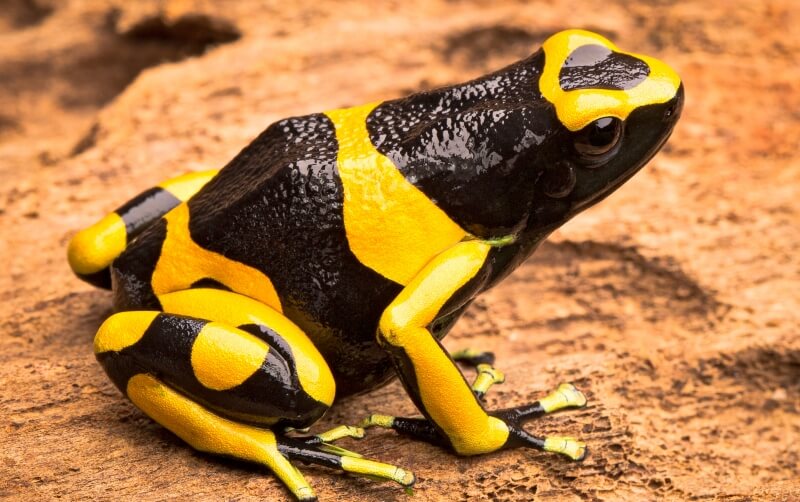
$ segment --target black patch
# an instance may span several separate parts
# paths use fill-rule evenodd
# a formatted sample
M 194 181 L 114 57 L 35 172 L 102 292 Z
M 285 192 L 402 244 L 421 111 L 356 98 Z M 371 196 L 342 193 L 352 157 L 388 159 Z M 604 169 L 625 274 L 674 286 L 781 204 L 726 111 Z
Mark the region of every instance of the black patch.
M 94 286 L 105 289 L 111 289 L 112 285 L 110 271 L 108 267 L 90 274 L 84 274 L 76 273 L 78 278 Z
M 227 291 L 232 291 L 229 287 L 212 278 L 207 277 L 197 280 L 189 287 L 193 289 L 198 288 L 206 288 L 222 290 Z
M 180 200 L 168 191 L 159 187 L 153 187 L 143 192 L 127 202 L 115 211 L 123 220 L 126 226 L 126 234 L 128 242 L 140 231 L 150 223 L 165 214 L 170 210 L 180 204 Z
M 343 222 L 343 191 L 337 168 L 337 146 L 334 126 L 324 114 L 315 114 L 283 120 L 272 125 L 238 155 L 189 202 L 190 216 L 189 229 L 193 240 L 202 247 L 262 271 L 270 278 L 280 297 L 284 314 L 306 332 L 319 349 L 335 376 L 339 395 L 365 390 L 387 380 L 393 372 L 387 356 L 375 342 L 375 332 L 382 311 L 397 295 L 402 288 L 359 262 L 349 249 Z
M 569 55 L 559 73 L 559 80 L 562 90 L 566 91 L 591 88 L 613 90 L 629 90 L 645 80 L 650 72 L 649 66 L 643 61 L 630 55 L 614 52 L 604 46 L 592 44 L 579 47 Z
M 161 310 L 161 305 L 152 289 L 151 282 L 153 272 L 158 261 L 163 243 L 166 237 L 167 227 L 166 220 L 161 219 L 146 227 L 142 232 L 111 264 L 111 275 L 114 294 L 114 305 L 117 310 Z
M 541 97 L 538 84 L 545 56 L 539 51 L 525 60 L 486 76 L 464 84 L 420 93 L 401 99 L 385 102 L 372 111 L 366 122 L 371 140 L 377 149 L 389 158 L 408 180 L 421 190 L 465 230 L 482 237 L 505 235 L 517 230 L 523 224 L 531 204 L 535 173 L 530 167 L 537 147 L 552 131 L 557 120 L 552 106 Z
M 392 429 L 401 434 L 439 446 L 452 448 L 452 445 L 446 435 L 440 433 L 432 421 L 427 419 L 415 418 L 395 417 L 393 421 Z
M 258 371 L 241 384 L 231 389 L 220 391 L 208 389 L 197 380 L 191 365 L 191 350 L 196 337 L 208 321 L 187 317 L 160 313 L 154 320 L 137 343 L 116 353 L 112 352 L 99 354 L 98 358 L 115 384 L 124 392 L 130 377 L 139 373 L 148 373 L 199 403 L 230 418 L 240 422 L 247 422 L 236 414 L 242 413 L 258 417 L 280 417 L 285 425 L 304 426 L 315 422 L 328 407 L 310 398 L 297 383 L 297 376 L 285 359 L 276 351 L 270 350 Z
M 277 393 L 285 399 L 289 399 L 291 408 L 285 409 L 281 415 L 290 426 L 301 427 L 311 424 L 321 417 L 327 407 L 310 397 L 303 388 L 298 378 L 296 363 L 291 346 L 278 332 L 266 326 L 258 324 L 241 325 L 239 328 L 265 341 L 270 347 L 270 352 L 261 371 L 255 374 L 240 386 L 243 390 L 252 389 L 252 394 L 265 394 L 263 388 L 265 384 L 263 376 L 272 376 L 272 383 L 266 382 L 269 387 L 269 395 Z

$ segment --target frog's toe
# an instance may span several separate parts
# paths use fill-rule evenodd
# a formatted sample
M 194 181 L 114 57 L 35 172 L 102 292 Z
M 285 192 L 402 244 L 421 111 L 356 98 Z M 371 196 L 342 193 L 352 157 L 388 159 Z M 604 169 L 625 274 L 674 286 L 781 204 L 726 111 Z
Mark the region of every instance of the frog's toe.
M 453 360 L 475 368 L 477 374 L 471 386 L 472 391 L 479 399 L 483 400 L 490 387 L 496 384 L 500 384 L 505 382 L 505 377 L 504 373 L 494 367 L 495 356 L 492 352 L 475 350 L 476 349 L 464 349 L 450 354 Z
M 562 383 L 553 391 L 539 400 L 531 404 L 497 411 L 492 414 L 502 419 L 521 424 L 527 421 L 552 413 L 565 409 L 576 408 L 582 408 L 586 406 L 588 401 L 584 393 L 579 390 L 571 383 Z
M 551 413 L 562 409 L 571 408 L 578 408 L 585 407 L 588 401 L 585 395 L 571 383 L 562 383 L 555 390 L 539 401 L 545 413 Z
M 360 439 L 364 438 L 365 432 L 363 428 L 346 425 L 341 425 L 327 431 L 319 434 L 315 436 L 325 443 L 329 443 L 345 437 Z
M 557 453 L 564 455 L 575 461 L 581 461 L 586 457 L 588 450 L 584 442 L 572 437 L 566 436 L 557 436 L 537 437 L 527 432 L 523 427 L 524 422 L 516 421 L 510 418 L 505 414 L 499 413 L 494 416 L 502 417 L 508 427 L 509 433 L 509 438 L 504 448 L 516 448 L 523 447 L 537 449 L 543 451 Z
M 571 437 L 552 436 L 545 438 L 544 451 L 553 452 L 563 454 L 576 461 L 580 461 L 584 460 L 588 452 L 586 445 L 584 442 Z
M 359 427 L 363 429 L 375 427 L 386 428 L 393 428 L 394 422 L 396 417 L 387 415 L 375 414 L 371 414 L 359 423 Z

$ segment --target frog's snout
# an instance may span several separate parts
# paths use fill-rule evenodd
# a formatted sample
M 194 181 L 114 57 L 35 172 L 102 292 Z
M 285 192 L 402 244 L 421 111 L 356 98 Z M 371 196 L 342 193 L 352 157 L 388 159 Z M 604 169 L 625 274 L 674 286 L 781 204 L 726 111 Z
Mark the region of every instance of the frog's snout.
M 664 111 L 663 120 L 666 123 L 675 123 L 680 117 L 683 107 L 685 97 L 684 86 L 682 82 L 678 88 L 674 97 L 668 102 L 666 110 Z

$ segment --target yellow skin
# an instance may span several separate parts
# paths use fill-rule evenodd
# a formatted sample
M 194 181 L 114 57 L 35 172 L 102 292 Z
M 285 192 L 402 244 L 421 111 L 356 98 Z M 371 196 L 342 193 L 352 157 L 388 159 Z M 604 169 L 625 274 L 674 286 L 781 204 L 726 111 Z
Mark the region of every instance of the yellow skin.
M 71 268 L 77 274 L 92 274 L 107 268 L 112 261 L 123 252 L 127 245 L 125 223 L 117 213 L 110 213 L 93 225 L 79 232 L 71 239 L 68 249 L 68 260 Z M 168 191 L 181 201 L 186 201 L 199 190 L 219 172 L 219 170 L 209 170 L 209 171 L 190 173 L 162 182 L 158 186 Z
M 242 391 L 272 357 L 282 356 L 273 339 L 278 338 L 291 350 L 293 391 L 324 409 L 334 402 L 337 382 L 315 339 L 286 314 L 286 304 L 269 273 L 198 244 L 190 231 L 190 199 L 220 172 L 209 171 L 182 176 L 158 185 L 174 203 L 159 214 L 135 222 L 114 212 L 72 238 L 67 255 L 74 272 L 84 278 L 104 273 L 146 227 L 163 216 L 166 232 L 148 284 L 162 309 L 119 312 L 102 324 L 95 338 L 95 351 L 111 376 L 136 406 L 198 450 L 226 455 L 263 464 L 276 474 L 299 500 L 313 500 L 313 490 L 289 460 L 310 452 L 329 455 L 325 463 L 346 471 L 391 480 L 408 487 L 415 482 L 411 471 L 368 459 L 330 444 L 340 437 L 362 437 L 361 427 L 340 427 L 299 443 L 278 426 L 291 418 L 293 409 L 278 417 L 229 406 L 226 395 Z M 428 421 L 371 414 L 362 427 L 422 428 L 421 435 L 434 434 L 461 455 L 476 455 L 511 447 L 512 442 L 530 439 L 507 415 L 487 412 L 477 398 L 505 377 L 488 362 L 478 360 L 486 354 L 470 351 L 449 356 L 430 330 L 447 304 L 478 278 L 495 250 L 518 244 L 517 233 L 481 237 L 466 230 L 376 148 L 367 126 L 367 119 L 381 102 L 325 112 L 335 131 L 337 172 L 344 196 L 342 211 L 348 248 L 362 265 L 402 288 L 384 309 L 376 327 L 378 344 L 392 354 L 413 380 L 413 397 Z M 554 108 L 559 121 L 568 131 L 579 131 L 605 116 L 624 121 L 639 108 L 671 101 L 679 91 L 680 79 L 670 68 L 655 59 L 623 52 L 601 36 L 579 30 L 569 30 L 553 36 L 543 44 L 545 62 L 539 82 L 541 94 Z M 599 45 L 617 53 L 632 55 L 649 65 L 648 77 L 632 88 L 621 90 L 594 88 L 563 90 L 559 82 L 559 71 L 572 53 L 585 45 Z M 537 402 L 531 416 L 585 405 L 587 399 L 570 384 L 565 384 Z M 554 437 L 533 440 L 530 445 L 579 459 L 585 455 L 585 444 L 572 438 Z M 189 341 L 185 352 L 169 356 L 155 355 L 160 349 L 171 350 L 168 322 L 190 319 L 179 335 Z M 189 374 L 169 374 L 169 360 L 163 370 L 146 368 L 166 356 L 187 366 Z M 479 375 L 470 387 L 453 360 L 475 361 Z M 269 328 L 273 338 L 259 336 L 251 327 Z M 228 290 L 196 286 L 209 279 Z M 297 423 L 319 418 L 311 412 Z M 192 382 L 194 392 L 178 382 Z M 465 299 L 465 303 L 481 291 L 475 290 Z
M 552 37 L 543 43 L 543 49 L 548 57 L 541 80 L 540 89 L 544 97 L 555 106 L 559 120 L 571 131 L 577 131 L 601 117 L 615 117 L 624 120 L 637 108 L 657 103 L 664 103 L 674 97 L 681 83 L 679 76 L 668 66 L 659 60 L 643 55 L 622 51 L 614 44 L 593 33 L 581 30 L 569 30 L 562 32 L 563 36 Z M 650 76 L 632 89 L 622 90 L 596 89 L 595 88 L 565 91 L 560 88 L 558 75 L 562 64 L 571 53 L 582 46 L 598 43 L 615 52 L 633 56 L 647 64 L 650 69 Z

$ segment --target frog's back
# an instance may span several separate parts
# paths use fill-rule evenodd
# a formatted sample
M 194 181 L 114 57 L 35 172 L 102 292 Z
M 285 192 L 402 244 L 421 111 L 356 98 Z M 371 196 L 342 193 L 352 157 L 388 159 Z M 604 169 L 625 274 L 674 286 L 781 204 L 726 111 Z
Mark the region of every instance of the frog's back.
M 374 343 L 375 329 L 383 308 L 399 293 L 401 286 L 363 265 L 349 249 L 343 221 L 343 189 L 337 167 L 337 146 L 334 125 L 323 113 L 283 120 L 272 125 L 244 150 L 193 198 L 172 212 L 185 211 L 186 228 L 192 246 L 225 260 L 223 273 L 191 278 L 192 286 L 207 285 L 242 291 L 248 284 L 238 284 L 229 267 L 244 265 L 246 281 L 263 279 L 260 289 L 273 289 L 281 310 L 305 331 L 323 353 L 344 390 L 367 388 L 387 378 L 389 371 L 384 352 Z M 130 309 L 157 306 L 157 295 L 168 289 L 181 289 L 177 284 L 159 286 L 166 274 L 160 272 L 169 225 L 175 225 L 169 214 L 139 237 L 114 263 L 115 295 L 118 309 Z M 187 264 L 180 263 L 176 275 L 185 279 Z M 190 261 L 183 249 L 181 263 Z M 169 226 L 170 239 L 177 233 Z

